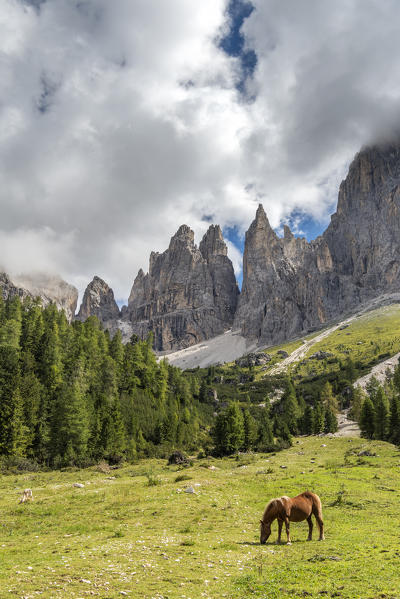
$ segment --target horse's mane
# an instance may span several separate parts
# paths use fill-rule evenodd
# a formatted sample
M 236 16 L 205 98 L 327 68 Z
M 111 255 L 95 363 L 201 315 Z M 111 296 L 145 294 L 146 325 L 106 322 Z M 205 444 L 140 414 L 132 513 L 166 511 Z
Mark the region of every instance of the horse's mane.
M 276 507 L 276 503 L 278 499 L 279 498 L 274 498 L 269 501 L 264 511 L 262 519 L 264 521 L 267 515 L 272 515 L 272 512 L 274 512 Z
M 264 511 L 262 519 L 264 521 L 267 516 L 270 517 L 276 516 L 275 515 L 277 511 L 278 505 L 278 501 L 279 503 L 282 499 L 286 499 L 289 500 L 290 498 L 286 496 L 282 496 L 282 497 L 271 499 L 268 503 Z

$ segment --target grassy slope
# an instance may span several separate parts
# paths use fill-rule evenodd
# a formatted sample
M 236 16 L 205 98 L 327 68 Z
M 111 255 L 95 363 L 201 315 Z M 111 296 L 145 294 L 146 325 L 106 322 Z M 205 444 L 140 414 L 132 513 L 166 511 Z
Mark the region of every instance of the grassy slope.
M 314 345 L 308 353 L 307 357 L 320 350 L 332 353 L 343 360 L 350 356 L 355 363 L 359 362 L 364 365 L 370 365 L 386 358 L 400 351 L 400 305 L 396 304 L 369 312 L 359 317 L 344 330 L 336 330 L 325 339 Z M 313 366 L 315 367 L 315 360 Z
M 108 481 L 107 475 L 92 469 L 82 471 L 1 476 L 0 597 L 83 597 L 92 596 L 106 598 L 121 597 L 121 590 L 131 597 L 174 599 L 269 597 L 340 597 L 349 598 L 400 597 L 399 568 L 400 564 L 399 529 L 400 452 L 390 444 L 360 440 L 314 438 L 300 438 L 292 448 L 279 454 L 219 460 L 199 460 L 183 471 L 154 460 L 110 472 L 117 477 Z M 307 524 L 292 524 L 292 546 L 275 546 L 276 524 L 270 542 L 262 548 L 258 543 L 258 522 L 268 498 L 285 494 L 293 495 L 308 488 L 319 493 L 323 502 L 327 541 L 306 543 Z M 28 505 L 17 505 L 20 490 L 28 486 L 33 489 L 35 501 Z M 196 495 L 190 495 L 176 490 L 200 482 Z M 361 447 L 377 452 L 378 457 L 357 457 Z M 162 484 L 149 486 L 145 471 L 150 471 Z M 174 482 L 181 473 L 190 476 L 191 480 Z M 71 487 L 75 481 L 86 483 L 83 490 Z M 212 463 L 219 469 L 206 469 Z

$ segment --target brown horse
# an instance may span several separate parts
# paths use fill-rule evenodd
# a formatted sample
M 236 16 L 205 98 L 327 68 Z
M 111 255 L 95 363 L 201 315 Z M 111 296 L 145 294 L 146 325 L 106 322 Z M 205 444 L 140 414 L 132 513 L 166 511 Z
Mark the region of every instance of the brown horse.
M 261 522 L 260 533 L 260 543 L 265 544 L 271 533 L 271 524 L 276 518 L 278 521 L 278 536 L 277 543 L 281 543 L 281 534 L 283 523 L 285 523 L 287 538 L 287 544 L 291 544 L 289 526 L 290 521 L 299 522 L 307 519 L 309 530 L 308 541 L 312 541 L 312 533 L 313 525 L 311 517 L 313 513 L 319 526 L 320 535 L 318 540 L 324 540 L 324 528 L 322 516 L 322 506 L 320 498 L 312 492 L 307 491 L 295 497 L 291 498 L 284 496 L 276 499 L 272 499 L 266 506 Z

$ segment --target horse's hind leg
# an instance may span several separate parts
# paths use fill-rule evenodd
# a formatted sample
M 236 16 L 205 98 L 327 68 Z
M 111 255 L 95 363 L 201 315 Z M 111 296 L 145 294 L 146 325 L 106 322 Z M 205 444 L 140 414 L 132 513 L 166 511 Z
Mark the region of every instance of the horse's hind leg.
M 320 514 L 315 516 L 318 524 L 320 533 L 319 540 L 321 541 L 325 539 L 324 534 L 324 525 L 322 517 L 322 514 Z
M 312 539 L 313 524 L 311 514 L 307 519 L 308 524 L 309 528 L 309 532 L 308 539 L 306 540 L 311 541 Z

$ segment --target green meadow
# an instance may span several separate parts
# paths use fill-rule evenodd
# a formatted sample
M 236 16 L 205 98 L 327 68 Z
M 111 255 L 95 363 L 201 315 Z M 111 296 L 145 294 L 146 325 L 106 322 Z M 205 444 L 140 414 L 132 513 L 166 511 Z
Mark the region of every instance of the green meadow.
M 124 596 L 162 599 L 233 598 L 335 597 L 372 599 L 400 597 L 400 451 L 389 443 L 343 438 L 303 437 L 295 440 L 291 448 L 276 454 L 246 454 L 224 459 L 196 459 L 187 467 L 168 466 L 165 460 L 146 460 L 109 471 L 104 467 L 36 473 L 2 474 L 1 479 L 0 597 L 43 598 L 65 597 L 78 598 L 94 597 L 115 598 Z M 259 545 L 259 521 L 268 499 L 285 494 L 294 496 L 307 489 L 317 492 L 322 500 L 327 540 L 307 542 L 307 523 L 291 524 L 292 546 L 276 545 L 277 523 L 267 544 Z M 18 504 L 21 493 L 26 486 L 33 489 L 33 503 Z M 193 495 L 184 491 L 190 484 L 195 491 Z M 73 487 L 76 482 L 84 484 L 83 488 Z M 313 538 L 319 538 L 316 525 Z M 359 455 L 366 450 L 373 455 Z

